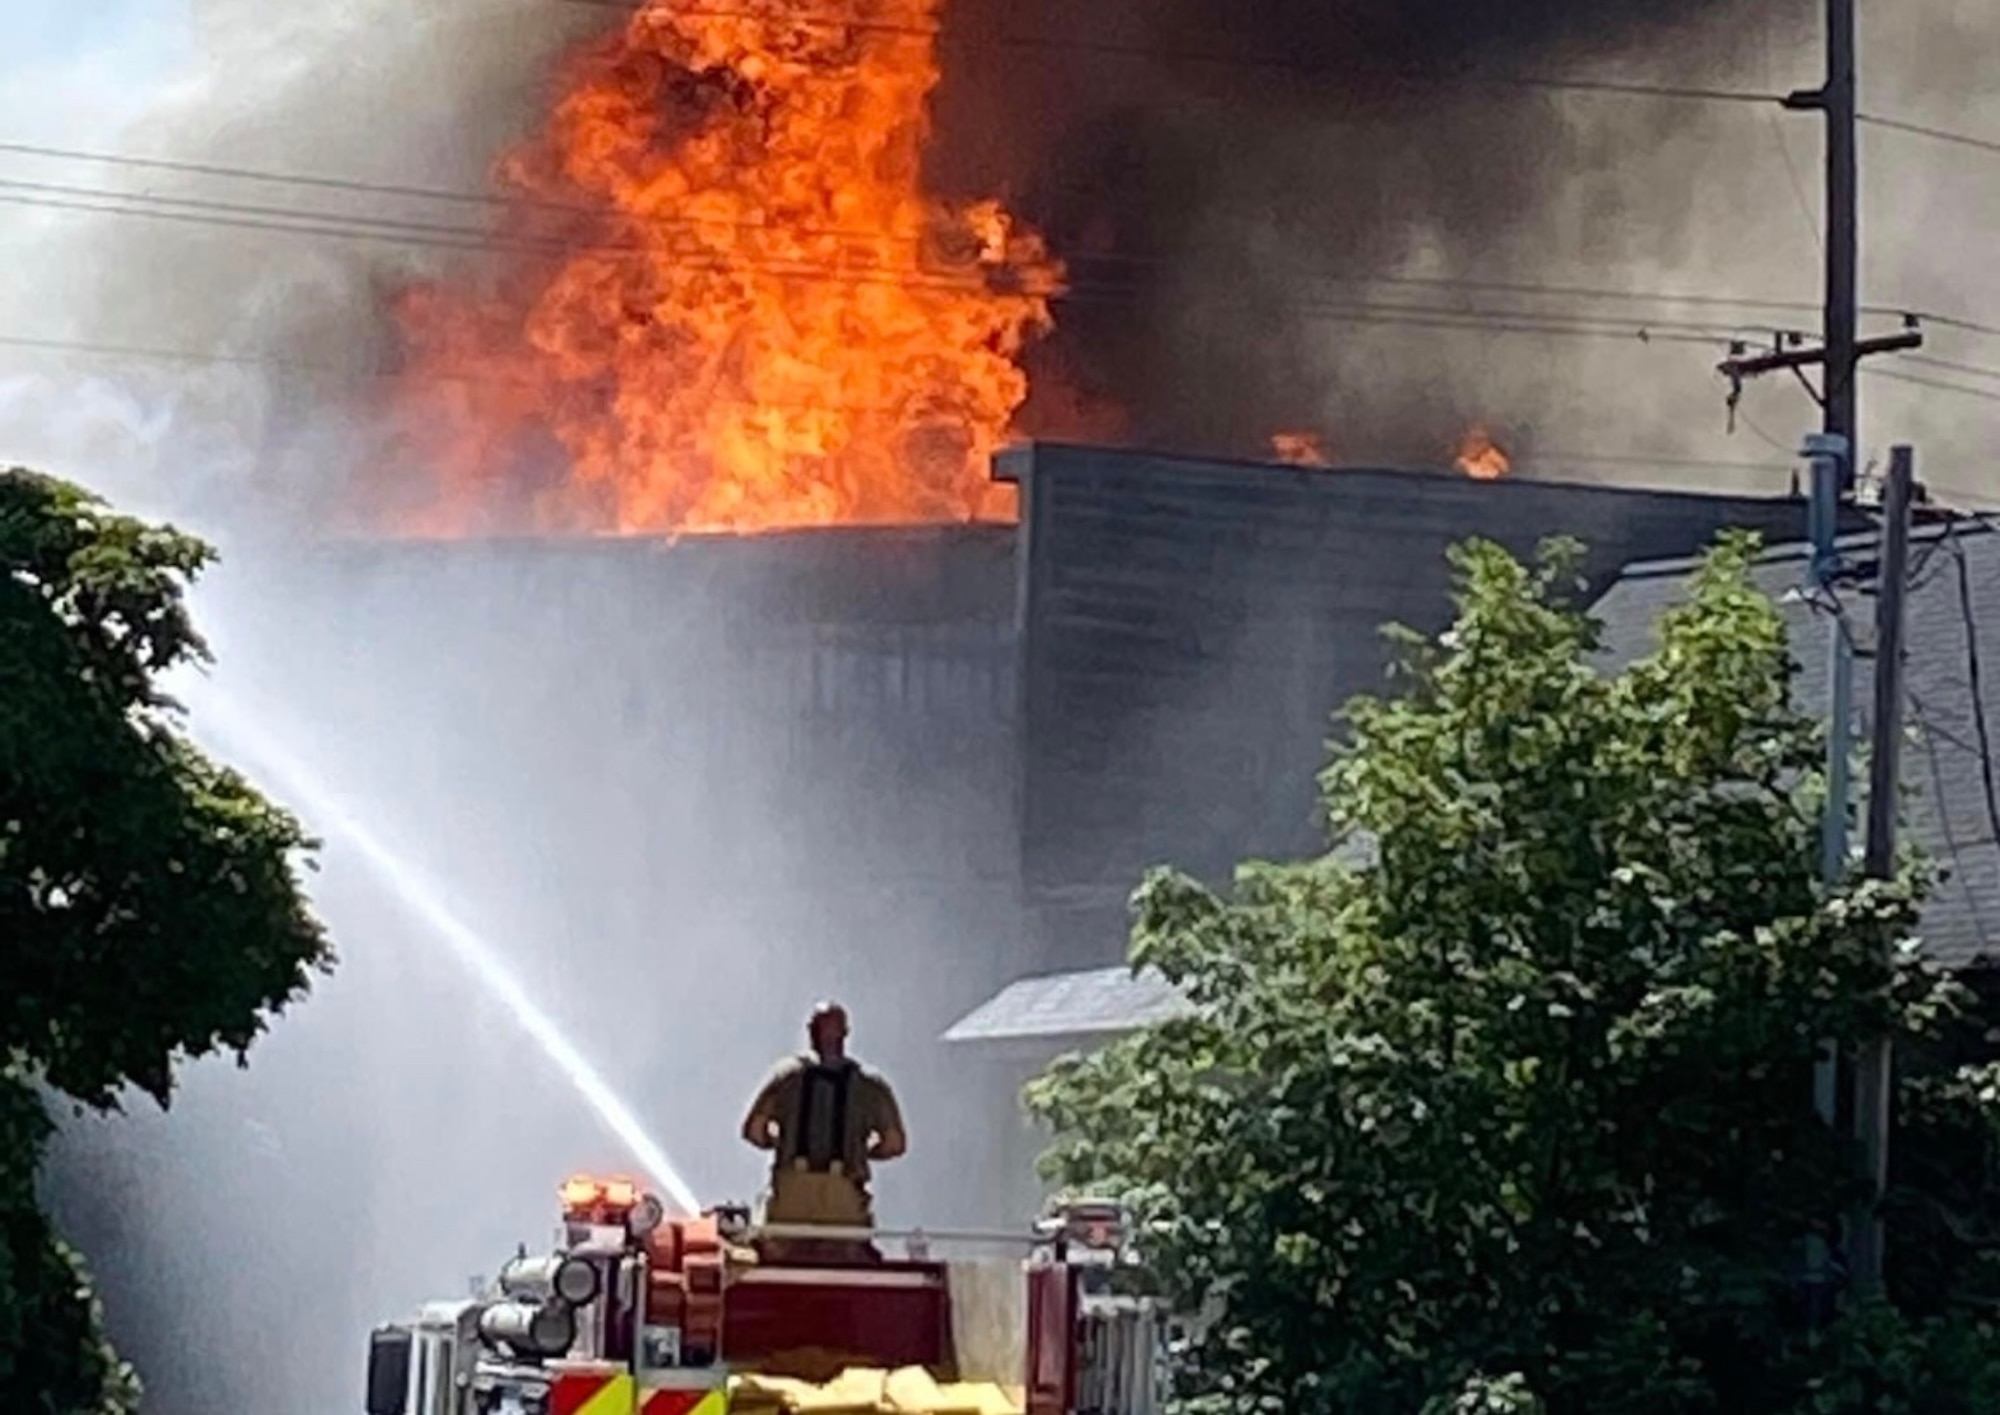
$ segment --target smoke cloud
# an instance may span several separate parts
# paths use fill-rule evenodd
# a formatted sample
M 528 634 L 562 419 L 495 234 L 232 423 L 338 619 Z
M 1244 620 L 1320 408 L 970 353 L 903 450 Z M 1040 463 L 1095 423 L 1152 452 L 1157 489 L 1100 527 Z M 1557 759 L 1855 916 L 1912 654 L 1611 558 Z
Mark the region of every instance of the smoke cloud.
M 948 64 L 941 125 L 951 178 L 971 189 L 1006 189 L 1073 263 L 1078 286 L 1058 339 L 1036 353 L 1042 378 L 1030 418 L 1061 432 L 1078 394 L 1123 408 L 1135 442 L 1242 455 L 1289 427 L 1322 431 L 1337 461 L 1437 464 L 1469 420 L 1487 422 L 1530 473 L 1779 491 L 1782 474 L 1618 465 L 1620 457 L 1780 463 L 1815 411 L 1794 385 L 1752 387 L 1732 437 L 1713 364 L 1731 334 L 1768 342 L 1773 328 L 1818 328 L 1819 119 L 1753 104 L 1520 84 L 1525 79 L 1777 94 L 1820 82 L 1819 6 L 1810 0 L 1691 0 L 1677 4 L 1255 4 L 1003 5 L 961 0 L 969 21 Z M 1969 173 L 1965 156 L 1871 131 L 1867 136 L 1866 299 L 1942 311 L 1993 306 L 1995 287 L 1956 254 L 1920 242 L 1911 212 L 1949 202 L 1967 223 L 1990 219 L 1991 174 Z M 1992 17 L 1962 3 L 1932 3 L 1907 24 L 1864 26 L 1864 106 L 1989 132 L 1993 105 L 1944 77 L 2000 42 Z M 1869 384 L 1871 446 L 1920 431 L 1958 451 L 1981 414 L 1975 400 L 1920 394 L 1883 379 Z M 1615 294 L 1686 293 L 1692 304 L 1496 288 L 1552 285 Z M 1793 302 L 1797 308 L 1731 307 L 1722 296 Z M 1456 311 L 1468 327 L 1440 329 L 1438 310 Z M 1951 296 L 1927 301 L 1947 269 Z
M 1676 458 L 1777 467 L 1814 412 L 1794 385 L 1752 387 L 1732 436 L 1713 367 L 1726 336 L 1815 327 L 1819 135 L 1815 118 L 1754 106 L 1517 85 L 1521 77 L 1778 93 L 1818 82 L 1818 6 L 1811 0 L 1682 0 L 1660 5 L 1356 0 L 1320 6 L 1202 0 L 1074 6 L 955 0 L 947 9 L 932 177 L 953 194 L 1000 194 L 1050 234 L 1077 284 L 1053 338 L 1031 352 L 1036 389 L 1022 426 L 1044 436 L 1115 434 L 1143 445 L 1254 456 L 1276 431 L 1316 430 L 1339 461 L 1438 464 L 1470 421 L 1489 423 L 1526 472 L 1778 490 L 1782 471 L 1672 466 Z M 219 354 L 257 365 L 120 363 L 115 386 L 187 430 L 190 456 L 174 466 L 135 465 L 135 478 L 240 519 L 253 502 L 314 526 L 366 524 L 356 487 L 379 500 L 397 459 L 366 412 L 395 353 L 382 314 L 384 289 L 468 268 L 462 240 L 410 231 L 369 241 L 257 229 L 258 217 L 211 211 L 230 225 L 41 209 L 25 212 L 43 282 L 10 298 L 12 323 L 52 337 Z M 621 17 L 617 6 L 566 0 L 469 0 L 416 13 L 375 0 L 275 12 L 250 0 L 199 0 L 190 66 L 113 146 L 216 164 L 457 192 L 488 191 L 496 157 L 546 110 L 556 55 Z M 1970 154 L 1869 134 L 1868 286 L 1872 302 L 1960 313 L 1997 292 L 1977 259 L 1920 241 L 1911 217 L 1988 220 L 1990 180 L 1965 173 Z M 1992 20 L 1968 0 L 1925 0 L 1924 20 L 1867 30 L 1866 95 L 1885 110 L 1980 130 L 1982 86 L 1949 79 L 1997 47 Z M 9 172 L 33 179 L 464 231 L 484 230 L 497 213 L 483 204 L 11 158 Z M 1954 450 L 1967 444 L 1979 403 L 1881 381 L 1871 384 L 1873 444 L 1918 431 Z M 19 423 L 74 419 L 45 380 L 50 354 L 0 353 Z M 1789 302 L 1793 309 L 1605 297 L 1666 291 Z M 1945 354 L 1991 359 L 1971 335 L 1938 331 Z M 1511 287 L 1537 284 L 1593 293 L 1537 296 Z
M 1654 320 L 1717 322 L 1714 312 L 1616 302 L 1542 299 L 1451 283 L 1714 289 L 1692 266 L 1702 230 L 1721 230 L 1713 206 L 1749 211 L 1750 163 L 1707 161 L 1703 155 L 1771 145 L 1773 134 L 1717 107 L 1520 85 L 1522 77 L 1767 89 L 1811 77 L 1776 54 L 1811 55 L 1811 5 L 1728 0 L 1663 5 L 1227 4 L 1188 0 L 1174 5 L 1089 6 L 1086 21 L 1066 20 L 1063 5 L 994 7 L 948 67 L 945 134 L 977 134 L 958 148 L 968 186 L 1004 185 L 1073 262 L 1078 289 L 1060 338 L 1040 355 L 1058 376 L 1127 411 L 1135 441 L 1178 449 L 1254 455 L 1273 432 L 1299 426 L 1325 432 L 1338 459 L 1436 465 L 1470 420 L 1491 420 L 1514 449 L 1540 423 L 1609 450 L 1630 439 L 1632 398 L 1582 430 L 1551 379 L 1512 376 L 1521 359 L 1567 371 L 1603 359 L 1590 339 L 1537 337 L 1524 328 L 1558 319 L 1637 328 Z M 1674 361 L 1699 398 L 1710 394 L 1703 354 Z M 1790 199 L 1758 220 L 1805 231 Z M 1729 286 L 1768 289 L 1737 261 Z M 1780 299 L 1815 293 L 1783 271 Z M 1052 46 L 1009 43 L 1026 34 L 1066 35 Z M 1606 336 L 1619 368 L 1641 366 Z M 1469 328 L 1435 328 L 1454 309 Z

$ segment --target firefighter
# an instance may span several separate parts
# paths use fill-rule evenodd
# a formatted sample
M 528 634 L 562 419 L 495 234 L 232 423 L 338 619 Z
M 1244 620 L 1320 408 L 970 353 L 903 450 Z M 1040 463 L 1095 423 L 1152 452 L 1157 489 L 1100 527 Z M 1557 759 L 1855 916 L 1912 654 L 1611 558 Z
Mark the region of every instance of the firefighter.
M 750 1145 L 773 1152 L 772 1180 L 765 1217 L 767 1223 L 873 1227 L 870 1165 L 902 1157 L 908 1146 L 897 1098 L 886 1080 L 847 1055 L 848 1019 L 844 1007 L 824 1001 L 813 1010 L 808 1026 L 809 1053 L 786 1059 L 775 1068 L 753 1101 L 741 1132 Z

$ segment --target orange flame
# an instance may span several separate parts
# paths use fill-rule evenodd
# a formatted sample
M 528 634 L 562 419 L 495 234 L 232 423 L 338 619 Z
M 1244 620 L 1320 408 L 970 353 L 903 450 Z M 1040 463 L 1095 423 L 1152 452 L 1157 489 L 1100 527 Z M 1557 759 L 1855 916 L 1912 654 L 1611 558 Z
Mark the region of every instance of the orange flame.
M 1482 480 L 1497 480 L 1511 472 L 1511 460 L 1502 448 L 1498 446 L 1484 427 L 1474 426 L 1460 440 L 1456 458 L 1456 469 L 1467 476 Z
M 1279 462 L 1292 465 L 1324 468 L 1332 465 L 1319 434 L 1308 432 L 1280 432 L 1271 438 L 1272 453 Z
M 406 459 L 438 482 L 437 501 L 404 523 L 410 531 L 450 535 L 509 518 L 541 531 L 748 531 L 813 525 L 1011 519 L 1013 489 L 992 483 L 988 465 L 1029 390 L 1018 356 L 1053 327 L 1050 300 L 1062 291 L 1063 267 L 995 201 L 952 206 L 925 193 L 919 167 L 929 133 L 927 99 L 940 77 L 933 36 L 942 0 L 840 0 L 865 12 L 866 27 L 800 15 L 798 0 L 735 0 L 725 12 L 647 0 L 621 29 L 570 57 L 546 128 L 502 165 L 510 202 L 495 279 L 406 289 L 394 303 L 407 357 L 391 396 Z M 527 503 L 509 516 L 494 511 L 510 495 Z

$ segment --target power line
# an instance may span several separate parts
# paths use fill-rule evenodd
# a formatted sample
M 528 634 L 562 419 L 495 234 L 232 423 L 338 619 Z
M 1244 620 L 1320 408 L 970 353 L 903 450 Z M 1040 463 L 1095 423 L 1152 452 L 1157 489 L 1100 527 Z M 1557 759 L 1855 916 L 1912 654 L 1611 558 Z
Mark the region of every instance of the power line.
M 659 258 L 648 248 L 629 245 L 582 245 L 551 237 L 505 235 L 476 227 L 391 217 L 0 179 L 0 204 L 351 240 L 365 240 L 467 253 L 509 249 L 536 254 L 625 254 Z M 1531 310 L 1385 304 L 1366 300 L 1344 304 L 1299 303 L 1298 311 L 1333 322 L 1391 324 L 1448 331 L 1705 343 L 1731 336 L 1738 331 L 1686 321 L 1625 322 L 1608 315 Z M 0 152 L 357 193 L 503 207 L 511 205 L 599 215 L 581 205 L 380 182 L 17 143 L 0 143 Z M 1445 277 L 1308 275 L 1302 278 L 1333 286 L 1374 286 L 1618 304 L 1802 312 L 1817 308 L 1806 301 Z M 801 258 L 744 260 L 716 252 L 705 260 L 671 262 L 687 269 L 768 273 L 787 279 L 863 284 L 896 283 L 914 289 L 973 289 L 979 282 L 930 271 L 919 278 L 863 269 L 843 269 Z M 1104 280 L 1076 279 L 1056 299 L 1072 304 L 1110 304 L 1136 293 Z M 885 232 L 815 231 L 760 222 L 688 218 L 686 224 L 749 227 L 789 235 L 822 235 L 844 239 L 911 239 Z M 1870 314 L 1904 314 L 1949 328 L 2000 338 L 2000 325 L 1890 306 L 1870 306 Z M 1994 391 L 1871 368 L 1869 373 L 1929 389 L 2000 401 Z M 1913 362 L 1981 378 L 2000 378 L 2000 370 L 1917 355 Z M 1149 264 L 1165 258 L 1117 254 L 1080 257 L 1072 266 Z
M 1611 287 L 1439 277 L 1384 275 L 1360 276 L 1333 276 L 1301 271 L 1301 278 L 1336 285 L 1403 287 L 1517 296 L 1531 298 L 1561 298 L 1592 302 L 1658 305 L 1664 307 L 1709 308 L 1746 311 L 1816 312 L 1818 304 L 1800 300 L 1678 292 L 1619 290 Z M 1115 254 L 1107 255 L 1088 254 L 1065 258 L 1074 267 L 1105 261 L 1109 263 L 1167 264 L 1166 257 Z
M 219 352 L 140 346 L 0 333 L 0 346 L 56 353 L 81 354 L 155 362 L 248 366 L 303 372 L 352 372 L 333 365 L 321 365 L 289 360 L 273 355 L 242 355 Z
M 1734 423 L 1746 428 L 1753 436 L 1780 455 L 1788 459 L 1785 465 L 1789 469 L 1796 467 L 1796 444 L 1789 444 L 1773 435 L 1739 406 L 1734 411 Z M 1726 382 L 1718 373 L 1718 380 Z
M 1899 373 L 1885 368 L 1865 368 L 1861 371 L 1870 376 L 1933 390 L 1954 393 L 1978 400 L 2000 403 L 2000 390 L 1994 390 L 1970 387 L 1955 383 L 1908 374 Z
M 1863 114 L 1858 117 L 1858 122 L 1870 126 L 1991 153 L 2000 153 L 2000 141 L 1992 140 L 1911 122 L 1873 115 Z
M 398 377 L 397 371 L 298 360 L 265 354 L 246 354 L 0 333 L 0 347 L 58 354 L 72 354 L 155 363 L 248 367 L 303 374 L 327 374 L 376 381 Z M 1714 470 L 1770 473 L 1788 470 L 1782 464 L 1609 452 L 1565 450 L 1522 454 L 1520 464 L 1523 468 L 1540 465 L 1620 466 Z M 707 403 L 744 408 L 775 408 L 789 412 L 858 416 L 905 416 L 911 411 L 908 407 L 840 404 L 771 398 L 755 399 L 709 396 Z M 526 386 L 527 380 L 497 375 L 445 370 L 434 375 L 444 382 L 501 387 Z
M 2000 379 L 2000 370 L 1989 366 L 1919 354 L 1905 354 L 1902 362 L 1985 378 Z
M 381 379 L 397 376 L 389 371 L 281 358 L 275 355 L 222 353 L 213 351 L 0 333 L 0 347 L 161 363 L 263 367 L 283 371 Z M 1357 307 L 1350 311 L 1319 312 L 1331 322 L 1540 337 L 1630 337 L 1629 333 L 1614 330 L 1485 321 L 1426 319 Z M 518 383 L 522 380 L 500 379 L 493 375 L 443 373 L 445 380 L 478 383 Z M 814 410 L 865 413 L 891 410 L 853 407 Z M 1688 336 L 1683 342 L 1709 342 Z M 1577 454 L 1564 454 L 1576 460 L 1585 460 Z M 1743 469 L 1764 469 L 1748 463 Z
M 1879 316 L 1907 316 L 1928 324 L 1932 324 L 1962 332 L 1996 337 L 2000 337 L 2000 324 L 1987 323 L 1961 317 L 1944 315 L 1918 308 L 1900 308 L 1881 306 L 1864 306 L 1862 313 Z
M 522 195 L 501 195 L 301 173 L 0 141 L 0 153 L 287 186 L 510 209 L 521 208 L 595 217 L 617 214 L 579 203 L 557 202 Z M 1805 300 L 1673 291 L 1634 291 L 1603 286 L 1384 274 L 1348 276 L 1302 270 L 1300 277 L 1333 285 L 1399 287 L 1611 303 L 1752 311 L 1813 312 L 1819 305 Z M 484 230 L 379 216 L 258 206 L 206 198 L 173 196 L 9 179 L 0 181 L 0 188 L 190 208 L 273 219 L 327 221 L 457 239 L 558 245 L 560 238 L 498 237 Z M 647 222 L 701 228 L 762 230 L 806 238 L 919 243 L 915 234 L 772 223 L 767 221 L 648 214 Z M 1065 258 L 1071 266 L 1168 265 L 1169 257 L 1136 253 L 1088 253 Z
M 511 241 L 471 227 L 188 198 L 158 197 L 60 185 L 0 180 L 0 204 L 166 221 L 181 224 L 366 241 L 466 253 L 508 249 L 540 255 L 583 254 L 660 259 L 651 249 L 631 245 L 580 245 Z M 1737 332 L 1721 325 L 1669 320 L 1623 321 L 1604 315 L 1357 301 L 1342 304 L 1300 300 L 1290 305 L 1295 312 L 1336 322 L 1399 322 L 1413 326 L 1497 333 L 1543 333 L 1667 343 L 1719 343 Z M 690 272 L 726 273 L 740 271 L 811 283 L 901 287 L 913 291 L 966 292 L 982 288 L 982 281 L 934 271 L 922 273 L 840 268 L 808 260 L 744 260 L 713 251 L 704 255 L 667 259 L 665 264 Z M 1079 281 L 1050 296 L 1067 304 L 1123 304 L 1137 292 L 1110 283 Z M 1495 289 L 1548 294 L 1559 288 L 1483 283 Z
M 19 142 L 0 142 L 0 154 L 160 171 L 247 182 L 507 210 L 523 210 L 599 218 L 609 213 L 582 203 L 557 201 L 525 193 L 491 194 L 456 189 Z M 1601 286 L 1400 275 L 1348 276 L 1309 271 L 1304 277 L 1335 285 L 1401 287 L 1638 305 L 1811 313 L 1821 309 L 1816 301 L 1680 291 L 1634 291 Z M 921 238 L 913 234 L 744 219 L 648 214 L 647 222 L 692 228 L 763 230 L 801 238 L 918 243 Z M 333 222 L 354 226 L 413 227 L 409 235 L 431 235 L 455 250 L 464 242 L 556 243 L 557 238 L 497 237 L 489 231 L 379 216 L 285 210 L 283 220 Z M 1868 305 L 1860 312 L 1873 316 L 1908 317 L 1963 332 L 2000 338 L 2000 324 L 1906 306 Z M 1148 267 L 1171 263 L 1168 256 L 1118 252 L 1067 256 L 1069 264 Z M 211 199 L 93 190 L 91 197 L 162 204 L 177 202 L 199 209 Z M 0 183 L 16 188 L 59 184 Z M 217 207 L 236 207 L 236 203 L 214 202 Z
M 1512 88 L 1717 103 L 1780 104 L 1783 96 L 1772 92 L 1693 86 L 1663 85 L 1528 75 L 1484 75 L 1462 70 L 1403 70 L 1374 71 L 1366 77 L 1405 83 Z M 1236 69 L 1280 71 L 1310 76 L 1328 73 L 1328 67 L 1295 57 L 1237 54 L 1061 36 L 1002 33 L 972 35 L 975 41 L 992 47 L 1049 51 L 1162 62 L 1189 63 Z M 784 14 L 708 7 L 674 8 L 673 17 L 728 19 L 825 25 L 855 31 L 934 40 L 963 33 L 947 25 L 921 26 L 832 14 Z M 634 12 L 639 8 L 628 0 L 558 0 L 569 5 Z
M 1825 242 L 1819 221 L 1807 192 L 1802 178 L 1790 152 L 1779 114 L 1773 112 L 1768 119 L 1774 142 L 1811 237 L 1823 260 L 1825 256 Z
M 129 204 L 130 214 L 144 214 L 152 208 L 210 214 L 247 216 L 275 222 L 316 224 L 310 230 L 329 223 L 359 231 L 379 231 L 392 236 L 437 237 L 452 240 L 491 241 L 533 249 L 549 244 L 514 237 L 494 238 L 480 228 L 382 216 L 234 202 L 209 198 L 176 196 L 0 178 L 0 191 Z M 127 207 L 101 209 L 124 215 Z
M 279 172 L 235 165 L 86 150 L 11 141 L 0 141 L 0 154 L 82 162 L 263 183 L 316 188 L 343 192 L 480 205 L 506 205 L 516 199 L 459 190 L 293 172 Z M 585 210 L 580 207 L 562 207 L 566 210 Z
M 0 205 L 157 220 L 186 225 L 324 237 L 475 254 L 510 250 L 527 254 L 556 255 L 648 256 L 652 253 L 638 246 L 572 245 L 510 241 L 477 229 L 318 213 L 251 214 L 265 209 L 193 200 L 191 209 L 179 209 L 171 203 L 189 206 L 191 199 L 151 198 L 152 205 L 132 205 L 120 194 L 106 193 L 106 200 L 82 201 L 46 195 L 10 195 L 0 189 Z M 812 283 L 863 285 L 895 284 L 909 290 L 964 291 L 979 288 L 975 282 L 933 274 L 917 280 L 863 270 L 844 270 L 803 261 L 734 261 L 717 254 L 704 261 L 669 261 L 676 269 L 723 274 L 735 269 Z
M 1551 465 L 1599 465 L 1754 472 L 1788 472 L 1793 469 L 1790 463 L 1760 462 L 1737 460 L 1694 458 L 1666 455 L 1654 456 L 1641 453 L 1605 453 L 1560 451 L 1552 452 L 1536 449 L 1519 454 L 1517 461 L 1520 466 Z
M 1936 725 L 1917 696 L 1913 691 L 1908 698 L 1926 756 L 1936 813 L 1946 852 L 1957 869 L 1959 890 L 1982 940 L 1991 937 L 1978 896 L 1964 870 L 1965 855 L 1952 820 L 1946 797 L 1946 789 L 1938 743 L 1945 741 L 1972 755 L 1977 755 L 1977 749 Z M 2000 846 L 2000 835 L 1995 835 L 1992 843 Z
M 1937 739 L 1970 755 L 1977 755 L 1977 746 L 1961 734 L 1944 725 L 1932 711 L 1927 701 L 1912 693 L 1911 704 L 1928 733 Z M 1954 682 L 1948 685 L 1955 688 L 1962 685 Z
M 2000 506 L 1984 501 L 1986 493 L 1926 478 L 1924 485 L 1936 503 L 1962 515 L 1971 516 L 1993 530 L 1993 524 L 1988 518 L 2000 513 Z
M 0 205 L 103 215 L 129 216 L 204 227 L 254 230 L 386 242 L 416 248 L 437 248 L 471 253 L 488 248 L 483 242 L 472 243 L 462 240 L 429 239 L 410 234 L 400 234 L 353 224 L 315 224 L 232 218 L 214 214 L 87 203 L 44 197 L 0 195 Z

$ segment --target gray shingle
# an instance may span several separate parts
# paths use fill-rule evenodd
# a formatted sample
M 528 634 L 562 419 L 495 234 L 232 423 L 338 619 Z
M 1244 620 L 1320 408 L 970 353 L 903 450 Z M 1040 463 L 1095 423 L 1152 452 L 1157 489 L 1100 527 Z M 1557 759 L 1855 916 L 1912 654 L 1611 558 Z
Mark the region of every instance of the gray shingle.
M 1095 1036 L 1100 1037 L 1130 1031 L 1186 1013 L 1190 1005 L 1166 979 L 1150 971 L 1135 976 L 1129 968 L 1122 966 L 1034 977 L 1015 982 L 949 1028 L 941 1039 L 951 1044 Z
M 1904 752 L 1905 819 L 1910 837 L 1945 874 L 1924 917 L 1925 941 L 1933 956 L 1954 967 L 2000 963 L 2000 860 L 1971 685 L 1968 617 L 1961 604 L 1958 553 L 1962 554 L 1981 671 L 1980 698 L 1988 726 L 2000 731 L 2000 537 L 1984 526 L 1956 530 L 1956 549 L 1944 530 L 1925 529 L 1915 539 L 1907 623 L 1906 718 L 1916 737 Z M 1596 611 L 1605 624 L 1605 651 L 1610 662 L 1627 662 L 1655 648 L 1660 614 L 1686 599 L 1688 563 L 1635 566 L 1599 601 Z M 1824 713 L 1827 705 L 1828 620 L 1801 600 L 1784 600 L 1803 580 L 1806 566 L 1801 546 L 1775 547 L 1758 566 L 1756 581 L 1784 605 L 1799 669 L 1795 699 L 1806 712 Z M 1874 595 L 1850 588 L 1844 597 L 1857 646 L 1865 653 L 1873 644 Z M 1872 712 L 1872 672 L 1865 656 L 1855 663 L 1855 733 L 1865 742 Z M 1876 550 L 1872 539 L 1845 542 L 1851 562 L 1871 563 Z M 1856 806 L 1865 799 L 1865 781 L 1856 782 Z

